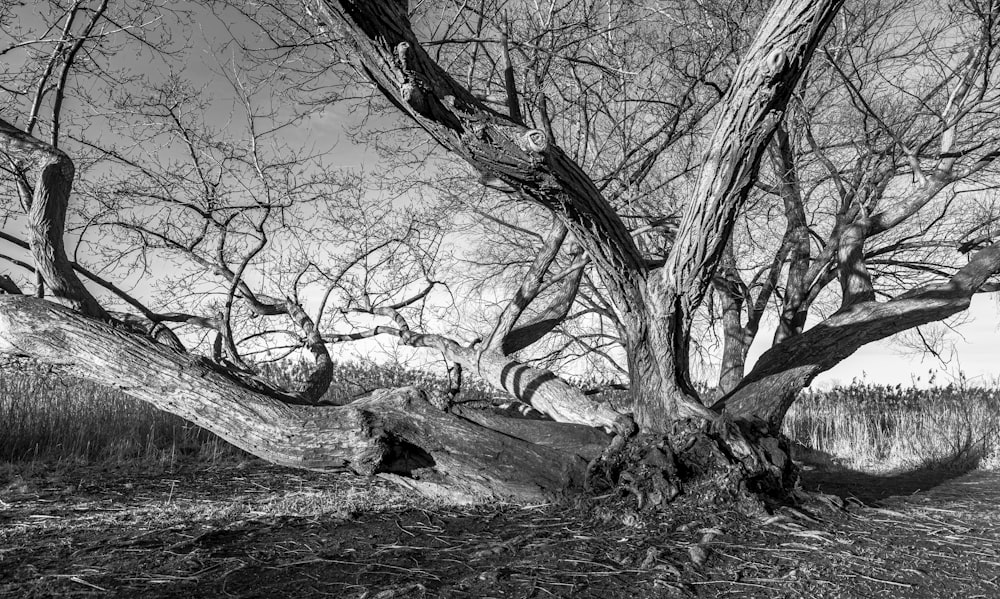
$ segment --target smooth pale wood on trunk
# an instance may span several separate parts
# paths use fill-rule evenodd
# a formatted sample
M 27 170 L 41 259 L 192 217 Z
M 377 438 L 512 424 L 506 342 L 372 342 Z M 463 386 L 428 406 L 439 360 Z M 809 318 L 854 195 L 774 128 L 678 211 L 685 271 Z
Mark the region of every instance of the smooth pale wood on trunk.
M 83 316 L 58 304 L 25 296 L 0 296 L 0 352 L 31 357 L 43 363 L 60 366 L 71 374 L 112 387 L 208 429 L 233 444 L 272 463 L 319 471 L 347 469 L 366 475 L 400 468 L 395 456 L 405 443 L 418 448 L 433 461 L 433 466 L 414 470 L 412 483 L 426 493 L 433 489 L 451 499 L 500 499 L 537 500 L 548 498 L 582 483 L 586 463 L 578 456 L 499 433 L 434 408 L 417 389 L 385 390 L 348 405 L 338 407 L 289 405 L 241 386 L 204 359 L 161 346 L 145 338 Z
M 412 346 L 433 348 L 442 352 L 447 360 L 461 364 L 463 368 L 475 373 L 495 388 L 505 390 L 520 401 L 528 404 L 558 422 L 582 425 L 623 433 L 632 428 L 631 418 L 616 411 L 609 405 L 587 397 L 578 389 L 548 371 L 531 367 L 492 349 L 479 350 L 461 346 L 451 340 L 435 335 L 412 334 L 407 337 L 406 343 Z

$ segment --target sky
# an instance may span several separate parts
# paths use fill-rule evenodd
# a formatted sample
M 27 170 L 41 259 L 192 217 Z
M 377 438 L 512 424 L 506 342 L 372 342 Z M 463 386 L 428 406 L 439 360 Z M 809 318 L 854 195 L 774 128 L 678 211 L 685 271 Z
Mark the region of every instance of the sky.
M 814 386 L 828 386 L 848 383 L 855 378 L 876 383 L 927 386 L 933 373 L 935 384 L 957 383 L 961 373 L 972 384 L 995 385 L 1000 379 L 1000 324 L 996 298 L 989 295 L 979 295 L 974 298 L 971 308 L 948 339 L 954 345 L 943 353 L 946 365 L 933 356 L 903 351 L 891 340 L 870 344 L 819 377 Z

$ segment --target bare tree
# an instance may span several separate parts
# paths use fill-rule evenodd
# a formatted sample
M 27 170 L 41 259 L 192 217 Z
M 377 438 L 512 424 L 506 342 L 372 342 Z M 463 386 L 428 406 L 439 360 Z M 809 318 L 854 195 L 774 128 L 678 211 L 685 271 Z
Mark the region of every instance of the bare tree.
M 399 113 L 475 171 L 481 182 L 554 219 L 512 297 L 478 343 L 416 330 L 402 312 L 426 298 L 436 280 L 373 300 L 363 285 L 343 308 L 390 322 L 345 338 L 388 334 L 413 347 L 432 348 L 550 416 L 550 421 L 523 421 L 456 410 L 413 389 L 381 392 L 342 407 L 295 405 L 287 393 L 251 384 L 224 363 L 209 361 L 122 330 L 83 285 L 72 283 L 73 265 L 59 247 L 73 172 L 68 154 L 4 120 L 0 134 L 2 152 L 37 176 L 29 216 L 58 226 L 28 239 L 36 266 L 55 296 L 70 306 L 16 295 L 0 297 L 0 350 L 56 364 L 190 419 L 266 459 L 299 467 L 381 473 L 428 493 L 532 498 L 609 481 L 629 488 L 645 505 L 666 502 L 681 492 L 687 476 L 714 475 L 720 493 L 784 492 L 795 477 L 780 435 L 781 420 L 798 392 L 816 376 L 868 342 L 958 313 L 1000 268 L 1000 250 L 986 242 L 971 245 L 966 265 L 879 302 L 866 269 L 864 242 L 895 220 L 898 210 L 850 212 L 831 251 L 844 291 L 843 308 L 821 322 L 776 344 L 732 390 L 711 408 L 703 404 L 689 377 L 694 322 L 713 283 L 733 272 L 739 256 L 726 254 L 756 182 L 760 166 L 843 1 L 779 0 L 764 14 L 738 65 L 716 65 L 722 79 L 693 76 L 691 92 L 721 91 L 692 116 L 672 98 L 656 113 L 656 80 L 642 82 L 638 112 L 630 114 L 627 101 L 580 106 L 595 119 L 578 129 L 549 110 L 550 95 L 570 104 L 576 95 L 548 75 L 560 60 L 583 65 L 587 37 L 653 36 L 667 25 L 650 30 L 639 17 L 615 22 L 584 14 L 573 23 L 588 23 L 562 54 L 551 23 L 534 43 L 513 19 L 484 4 L 438 45 L 432 29 L 398 2 L 309 1 L 303 4 L 316 23 L 289 28 L 299 33 L 321 29 L 314 46 L 335 48 Z M 547 371 L 519 362 L 511 353 L 533 343 L 566 318 L 584 276 L 595 277 L 606 317 L 617 329 L 630 379 L 631 413 L 618 413 Z M 242 273 L 268 235 L 269 216 L 286 205 L 271 196 L 270 183 L 255 151 L 243 156 L 263 188 L 252 206 L 206 211 L 214 177 L 193 171 L 191 182 L 206 189 L 191 209 L 221 249 L 208 259 L 186 230 L 166 234 L 121 220 L 145 242 L 156 239 L 213 269 L 230 286 L 225 300 L 274 305 L 258 296 Z M 967 76 L 959 67 L 944 85 L 957 100 L 943 106 L 919 90 L 914 94 L 930 103 L 927 127 L 938 129 L 916 147 L 871 107 L 864 118 L 886 142 L 886 163 L 933 186 L 961 161 L 981 173 L 1000 152 L 996 136 L 958 147 L 955 115 L 966 110 L 964 98 L 997 93 L 992 68 Z M 681 216 L 667 233 L 658 218 L 630 226 L 625 209 L 657 201 L 639 197 L 665 185 L 654 166 L 678 141 L 671 123 L 685 122 L 686 136 L 709 114 L 715 123 L 689 199 L 683 203 Z M 979 23 L 969 64 L 994 64 L 995 2 L 947 16 L 959 29 Z M 860 107 L 873 105 L 855 79 L 868 76 L 831 52 L 822 51 Z M 317 350 L 340 335 L 323 335 L 322 313 L 306 323 L 292 298 L 283 304 Z M 812 260 L 788 249 L 777 251 L 763 280 L 774 282 L 787 257 Z M 619 130 L 635 116 L 657 133 L 633 138 Z M 599 3 L 600 13 L 638 15 L 635 3 Z M 230 223 L 242 223 L 243 243 L 226 254 Z M 458 43 L 471 27 L 465 50 L 449 54 L 436 49 Z M 151 110 L 169 120 L 172 103 L 160 101 Z M 600 85 L 580 71 L 578 89 Z M 607 152 L 616 136 L 634 140 Z M 142 187 L 128 191 L 129 198 L 150 197 Z M 191 151 L 193 164 L 215 149 Z M 553 3 L 549 15 L 578 6 Z M 123 155 L 119 160 L 152 171 L 140 162 Z M 789 139 L 779 131 L 776 156 Z M 318 275 L 337 280 L 336 273 L 314 268 Z M 835 150 L 817 143 L 816 156 Z M 920 204 L 916 196 L 892 207 Z M 561 251 L 565 268 L 552 270 Z M 464 64 L 465 81 L 452 69 Z

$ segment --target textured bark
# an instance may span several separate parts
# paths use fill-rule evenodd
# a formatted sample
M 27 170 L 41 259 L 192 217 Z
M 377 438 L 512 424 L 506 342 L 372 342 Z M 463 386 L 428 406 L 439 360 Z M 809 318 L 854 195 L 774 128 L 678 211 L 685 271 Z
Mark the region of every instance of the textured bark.
M 70 373 L 119 390 L 208 429 L 233 444 L 273 463 L 313 470 L 350 470 L 364 474 L 384 473 L 407 477 L 407 484 L 427 493 L 437 492 L 453 499 L 492 498 L 536 500 L 550 497 L 582 483 L 586 463 L 575 455 L 498 433 L 436 409 L 415 389 L 382 391 L 343 407 L 292 406 L 244 387 L 204 359 L 178 352 L 47 301 L 23 296 L 0 296 L 0 353 L 26 355 L 45 363 L 62 367 Z
M 84 314 L 107 320 L 111 317 L 83 285 L 77 276 L 66 254 L 63 239 L 65 220 L 74 174 L 74 164 L 64 152 L 26 133 L 0 118 L 0 150 L 25 165 L 37 169 L 38 175 L 32 200 L 28 213 L 29 231 L 29 243 L 36 270 L 47 286 L 50 293 L 66 304 Z
M 688 377 L 688 348 L 683 334 L 679 332 L 682 324 L 677 317 L 680 313 L 675 311 L 666 316 L 658 318 L 637 313 L 624 326 L 626 332 L 625 341 L 631 384 L 630 391 L 633 402 L 633 416 L 641 431 L 666 434 L 677 420 L 696 417 L 712 421 L 718 418 L 702 405 L 695 390 Z M 661 296 L 654 288 L 647 291 L 652 298 Z

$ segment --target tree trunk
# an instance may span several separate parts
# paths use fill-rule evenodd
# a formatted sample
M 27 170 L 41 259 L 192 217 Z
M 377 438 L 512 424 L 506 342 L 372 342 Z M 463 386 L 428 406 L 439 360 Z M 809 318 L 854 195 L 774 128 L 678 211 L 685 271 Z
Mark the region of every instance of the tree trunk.
M 737 270 L 731 243 L 726 249 L 723 256 L 719 274 L 715 279 L 713 286 L 722 308 L 723 342 L 723 351 L 717 388 L 717 398 L 735 388 L 744 375 L 747 354 L 756 332 L 759 315 L 755 321 L 752 314 L 748 314 L 747 328 L 743 323 L 744 306 L 750 301 L 746 287 Z
M 248 389 L 209 361 L 161 346 L 148 339 L 86 317 L 57 304 L 29 297 L 0 295 L 0 352 L 30 357 L 73 374 L 116 389 L 208 429 L 233 444 L 272 463 L 314 470 L 349 470 L 363 474 L 386 474 L 425 493 L 463 500 L 494 498 L 537 501 L 582 486 L 587 462 L 567 447 L 592 447 L 594 436 L 581 434 L 580 428 L 547 423 L 544 434 L 534 435 L 534 443 L 489 429 L 432 407 L 417 389 L 383 390 L 343 407 L 290 405 Z
M 719 293 L 724 310 L 722 314 L 724 341 L 717 392 L 721 394 L 727 393 L 736 387 L 744 377 L 749 346 L 746 333 L 742 323 L 742 301 L 726 293 Z

